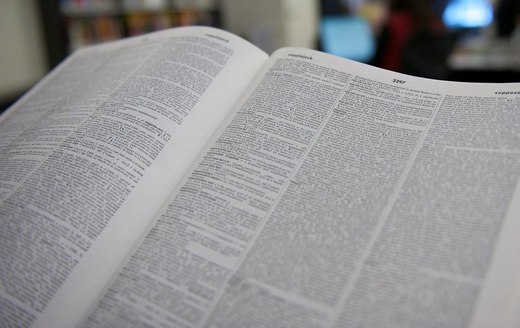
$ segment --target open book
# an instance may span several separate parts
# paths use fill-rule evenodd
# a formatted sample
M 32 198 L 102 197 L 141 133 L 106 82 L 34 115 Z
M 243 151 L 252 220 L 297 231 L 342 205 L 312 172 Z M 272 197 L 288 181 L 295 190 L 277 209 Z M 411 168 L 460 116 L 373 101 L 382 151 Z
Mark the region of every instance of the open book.
M 511 327 L 520 325 L 520 189 L 517 184 L 520 168 L 520 84 L 473 84 L 430 80 L 402 75 L 307 49 L 283 48 L 269 56 L 231 33 L 204 27 L 185 27 L 87 48 L 74 53 L 0 118 L 0 321 L 4 326 L 80 327 L 131 326 L 164 327 Z

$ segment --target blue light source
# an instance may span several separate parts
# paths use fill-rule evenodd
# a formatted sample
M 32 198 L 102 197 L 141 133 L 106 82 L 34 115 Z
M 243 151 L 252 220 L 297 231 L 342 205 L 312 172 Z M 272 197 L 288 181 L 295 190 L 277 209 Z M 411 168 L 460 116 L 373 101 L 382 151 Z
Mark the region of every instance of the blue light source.
M 446 25 L 451 28 L 476 28 L 488 26 L 493 20 L 493 9 L 491 4 L 486 0 L 454 0 L 449 2 L 443 14 L 443 20 Z
M 339 56 L 363 62 L 367 62 L 373 57 L 375 50 L 375 43 L 369 23 L 363 18 L 355 16 L 326 16 L 322 18 L 320 26 L 320 35 L 322 43 L 323 51 Z

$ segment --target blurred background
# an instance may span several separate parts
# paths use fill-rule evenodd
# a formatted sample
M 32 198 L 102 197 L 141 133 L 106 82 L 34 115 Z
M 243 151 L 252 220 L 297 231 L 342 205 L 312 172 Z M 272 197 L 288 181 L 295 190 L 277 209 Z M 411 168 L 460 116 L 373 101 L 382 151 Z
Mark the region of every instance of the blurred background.
M 520 82 L 520 0 L 0 0 L 0 111 L 7 107 L 71 52 L 82 46 L 109 41 L 171 27 L 190 25 L 204 25 L 222 28 L 244 37 L 269 53 L 282 46 L 298 46 L 312 48 L 392 70 L 430 78 L 482 82 Z

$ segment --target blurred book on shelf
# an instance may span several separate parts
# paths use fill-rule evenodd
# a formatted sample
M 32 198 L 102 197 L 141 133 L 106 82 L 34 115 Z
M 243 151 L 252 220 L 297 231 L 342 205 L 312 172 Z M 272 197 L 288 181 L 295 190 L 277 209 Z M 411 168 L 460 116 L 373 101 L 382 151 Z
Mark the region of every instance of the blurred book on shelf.
M 68 50 L 73 51 L 83 46 L 114 40 L 128 36 L 134 36 L 177 26 L 200 25 L 219 27 L 219 13 L 218 2 L 214 0 L 199 0 L 195 1 L 175 0 L 111 0 L 107 1 L 95 0 L 61 0 L 60 5 L 60 10 L 63 17 L 68 44 Z
M 99 16 L 86 19 L 84 18 L 69 19 L 67 26 L 69 39 L 69 46 L 70 50 L 74 50 L 80 47 L 92 44 L 97 43 L 115 40 L 123 37 L 124 36 L 122 23 L 118 19 L 108 16 Z
M 125 22 L 127 27 L 128 35 L 133 36 L 142 34 L 163 29 L 170 27 L 175 26 L 175 22 L 174 17 L 171 13 L 167 12 L 160 12 L 156 13 L 148 12 L 133 12 L 133 13 L 127 13 Z

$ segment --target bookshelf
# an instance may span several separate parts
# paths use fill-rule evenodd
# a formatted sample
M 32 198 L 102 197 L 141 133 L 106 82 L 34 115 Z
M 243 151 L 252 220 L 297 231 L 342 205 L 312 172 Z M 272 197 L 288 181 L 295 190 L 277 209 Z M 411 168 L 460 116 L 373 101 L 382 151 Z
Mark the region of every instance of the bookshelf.
M 68 54 L 79 47 L 114 40 L 125 37 L 138 35 L 171 27 L 193 25 L 220 26 L 220 11 L 219 0 L 60 0 L 39 0 L 46 32 L 46 40 L 49 47 L 48 54 L 50 65 L 54 66 Z

